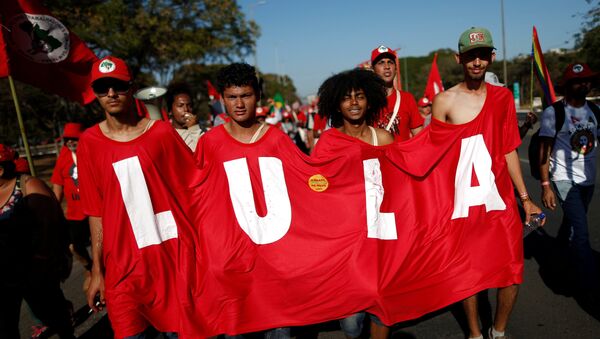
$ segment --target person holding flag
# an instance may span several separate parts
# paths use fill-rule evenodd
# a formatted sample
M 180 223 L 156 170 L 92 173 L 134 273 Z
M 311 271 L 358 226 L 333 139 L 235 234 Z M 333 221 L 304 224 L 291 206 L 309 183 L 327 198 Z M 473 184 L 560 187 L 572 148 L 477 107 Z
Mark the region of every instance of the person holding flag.
M 485 83 L 486 68 L 495 60 L 494 46 L 491 34 L 487 29 L 471 27 L 460 35 L 456 60 L 463 68 L 464 80 L 457 85 L 438 94 L 433 104 L 433 118 L 450 125 L 484 124 L 485 128 L 479 147 L 486 150 L 478 156 L 490 159 L 497 191 L 502 184 L 502 189 L 511 186 L 511 180 L 517 190 L 526 214 L 526 223 L 531 219 L 532 215 L 541 213 L 541 209 L 530 199 L 522 177 L 520 162 L 516 150 L 521 141 L 518 132 L 514 103 L 511 93 L 505 88 Z M 511 223 L 503 226 L 510 230 L 508 234 L 509 239 L 493 239 L 497 242 L 506 243 L 506 251 L 515 253 L 504 266 L 513 266 L 518 268 L 510 286 L 499 286 L 496 314 L 492 325 L 487 334 L 490 339 L 507 339 L 505 332 L 510 314 L 516 301 L 518 290 L 518 285 L 522 280 L 522 227 L 515 205 L 504 208 L 501 213 L 514 213 Z M 483 338 L 478 319 L 477 295 L 473 295 L 463 301 L 469 327 L 469 339 Z M 502 107 L 505 114 L 498 114 L 494 107 Z M 476 214 L 475 206 L 468 211 Z M 477 262 L 478 265 L 488 265 L 484 262 Z M 484 252 L 477 255 L 488 256 Z M 465 172 L 473 170 L 470 166 Z
M 254 67 L 244 63 L 233 63 L 219 70 L 217 77 L 217 89 L 222 97 L 226 112 L 230 120 L 210 130 L 200 139 L 194 155 L 197 168 L 202 169 L 216 165 L 224 170 L 231 169 L 227 163 L 231 163 L 230 159 L 239 157 L 239 153 L 244 154 L 255 152 L 266 153 L 279 148 L 281 144 L 291 143 L 291 139 L 279 129 L 257 119 L 257 104 L 261 96 L 259 81 Z M 269 339 L 290 339 L 290 327 L 278 327 L 264 332 L 264 338 Z M 226 338 L 244 338 L 243 334 L 230 332 L 235 330 L 235 323 L 228 323 L 229 329 L 224 331 Z M 199 321 L 194 316 L 193 309 L 186 312 L 185 316 L 189 317 L 187 326 L 183 320 L 184 328 L 206 320 Z M 222 278 L 224 282 L 235 280 L 237 269 L 230 271 Z M 226 235 L 228 231 L 224 228 L 220 236 Z M 240 253 L 250 249 L 240 247 Z M 211 252 L 216 258 L 220 253 Z M 235 258 L 231 258 L 227 261 L 235 262 Z M 194 303 L 190 301 L 191 308 L 195 307 Z M 241 323 L 244 319 L 238 319 Z
M 575 267 L 577 292 L 586 296 L 585 300 L 590 302 L 589 294 L 598 288 L 599 278 L 596 258 L 590 245 L 587 213 L 594 191 L 597 172 L 597 158 L 598 138 L 600 130 L 600 108 L 593 103 L 586 100 L 586 96 L 597 82 L 600 76 L 584 63 L 575 63 L 567 66 L 563 74 L 562 85 L 565 98 L 544 109 L 540 121 L 540 179 L 542 190 L 542 204 L 554 212 L 558 201 L 563 211 L 563 220 L 557 238 L 563 244 L 569 247 L 571 264 Z
M 320 141 L 316 146 L 312 154 L 313 159 L 327 158 L 335 147 L 331 147 L 342 140 L 353 144 L 366 143 L 373 146 L 383 146 L 394 142 L 394 138 L 390 132 L 380 128 L 375 128 L 371 126 L 377 119 L 379 115 L 387 105 L 384 83 L 381 79 L 370 71 L 366 70 L 355 69 L 337 74 L 327 79 L 319 88 L 319 113 L 330 122 L 333 128 L 323 132 Z M 365 312 L 359 312 L 349 317 L 339 320 L 341 328 L 347 338 L 360 338 Z M 377 316 L 369 313 L 371 321 L 371 337 L 375 339 L 384 339 L 388 337 L 390 331 L 389 327 L 385 326 Z M 360 145 L 356 145 L 355 150 L 360 153 Z
M 402 141 L 407 140 L 421 131 L 423 127 L 424 121 L 418 111 L 415 99 L 411 93 L 403 91 L 394 87 L 394 82 L 398 75 L 397 57 L 396 52 L 385 46 L 381 45 L 373 50 L 371 54 L 371 63 L 373 71 L 384 81 L 386 89 L 388 105 L 373 126 L 384 129 L 394 135 L 396 141 Z
M 186 180 L 181 180 L 181 169 L 192 171 L 195 167 L 191 151 L 168 122 L 153 120 L 140 116 L 135 109 L 133 79 L 126 62 L 110 55 L 93 64 L 91 76 L 91 86 L 105 114 L 105 120 L 85 131 L 79 141 L 77 155 L 83 212 L 89 217 L 93 262 L 91 283 L 87 293 L 88 305 L 96 312 L 106 304 L 110 321 L 116 338 L 143 338 L 147 327 L 151 326 L 175 339 L 180 328 L 177 269 L 180 226 L 191 227 L 184 210 L 190 205 Z

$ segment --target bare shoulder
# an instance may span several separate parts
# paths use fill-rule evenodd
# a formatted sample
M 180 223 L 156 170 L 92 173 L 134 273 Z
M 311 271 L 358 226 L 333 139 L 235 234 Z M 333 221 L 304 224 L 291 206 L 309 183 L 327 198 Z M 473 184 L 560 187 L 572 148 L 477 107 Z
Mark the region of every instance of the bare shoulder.
M 27 175 L 23 175 L 21 178 L 21 184 L 25 187 L 25 191 L 26 195 L 35 194 L 39 194 L 49 196 L 53 196 L 48 186 L 41 180 L 35 177 Z
M 461 92 L 460 83 L 447 90 L 439 93 L 435 97 L 433 101 L 432 108 L 432 114 L 433 118 L 445 122 L 449 121 L 452 114 L 452 110 L 456 102 L 460 100 Z
M 376 133 L 379 146 L 382 146 L 390 144 L 394 142 L 394 138 L 392 134 L 384 129 L 378 128 L 376 128 Z

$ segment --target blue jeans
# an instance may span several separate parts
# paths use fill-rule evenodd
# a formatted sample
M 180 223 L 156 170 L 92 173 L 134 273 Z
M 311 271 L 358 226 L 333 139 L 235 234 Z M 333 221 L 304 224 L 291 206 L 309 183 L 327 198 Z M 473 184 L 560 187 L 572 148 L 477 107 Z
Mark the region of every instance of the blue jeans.
M 563 219 L 558 238 L 568 238 L 569 245 L 571 253 L 577 272 L 578 287 L 585 289 L 595 287 L 598 282 L 598 277 L 594 255 L 590 245 L 587 216 L 588 207 L 592 198 L 594 190 L 594 185 L 588 186 L 582 186 L 569 181 L 555 181 L 553 183 L 560 204 L 563 211 Z
M 165 339 L 178 339 L 178 334 L 174 332 L 163 332 L 163 335 Z M 144 332 L 138 334 L 124 338 L 125 339 L 146 339 L 146 333 Z
M 339 320 L 340 327 L 346 336 L 350 338 L 357 338 L 361 335 L 365 316 L 365 312 L 360 312 Z
M 346 336 L 350 338 L 357 338 L 361 335 L 363 327 L 364 319 L 367 313 L 363 312 L 360 312 L 339 320 L 340 327 Z M 369 313 L 370 321 L 375 324 L 379 326 L 384 326 L 380 319 L 375 315 Z

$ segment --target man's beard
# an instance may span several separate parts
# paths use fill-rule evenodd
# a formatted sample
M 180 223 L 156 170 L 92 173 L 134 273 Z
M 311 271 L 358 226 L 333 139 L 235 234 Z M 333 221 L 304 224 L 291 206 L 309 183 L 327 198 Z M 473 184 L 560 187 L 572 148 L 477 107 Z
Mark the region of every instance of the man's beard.
M 467 72 L 467 76 L 468 76 L 470 80 L 483 80 L 485 77 L 485 72 L 483 72 L 479 74 L 472 74 Z

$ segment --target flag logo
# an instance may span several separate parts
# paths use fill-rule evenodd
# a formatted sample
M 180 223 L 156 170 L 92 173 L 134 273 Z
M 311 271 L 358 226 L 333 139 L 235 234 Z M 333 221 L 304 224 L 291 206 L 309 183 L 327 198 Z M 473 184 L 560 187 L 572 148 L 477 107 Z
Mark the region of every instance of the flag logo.
M 53 16 L 23 13 L 15 16 L 9 20 L 8 25 L 11 31 L 9 40 L 12 47 L 28 60 L 38 63 L 45 64 L 57 63 L 64 60 L 68 57 L 70 49 L 70 38 L 68 29 L 58 20 Z
M 472 32 L 474 33 L 470 33 L 469 36 L 470 43 L 483 42 L 485 41 L 485 38 L 484 33 L 480 32 Z
M 327 190 L 329 184 L 328 181 L 323 175 L 319 174 L 314 174 L 316 175 L 311 176 L 308 181 L 308 184 L 311 189 L 316 192 L 322 192 L 326 190 Z
M 116 66 L 111 60 L 104 60 L 103 63 L 102 61 L 98 67 L 98 70 L 102 73 L 109 73 L 115 70 Z

